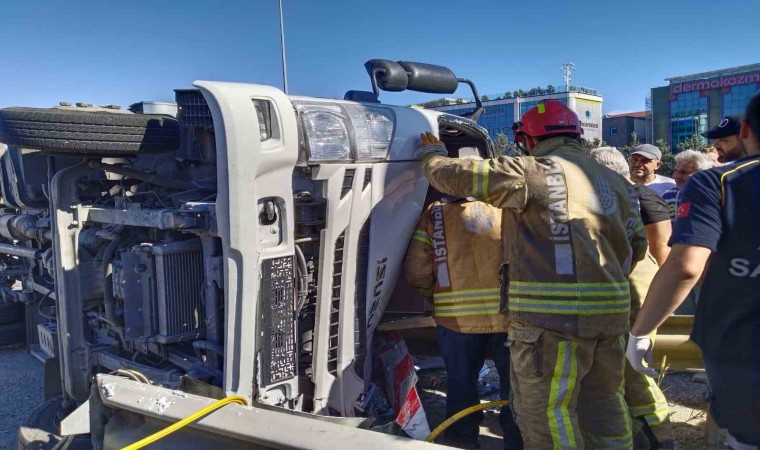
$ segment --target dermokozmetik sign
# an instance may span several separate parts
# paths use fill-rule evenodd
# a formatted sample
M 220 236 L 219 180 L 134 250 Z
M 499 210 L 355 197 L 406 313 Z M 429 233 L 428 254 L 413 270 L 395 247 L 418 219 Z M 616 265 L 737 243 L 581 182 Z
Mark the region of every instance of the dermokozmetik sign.
M 739 74 L 716 78 L 684 82 L 670 85 L 670 95 L 676 95 L 682 93 L 729 87 L 738 85 L 742 85 L 754 83 L 760 83 L 760 72 L 751 72 L 753 73 Z

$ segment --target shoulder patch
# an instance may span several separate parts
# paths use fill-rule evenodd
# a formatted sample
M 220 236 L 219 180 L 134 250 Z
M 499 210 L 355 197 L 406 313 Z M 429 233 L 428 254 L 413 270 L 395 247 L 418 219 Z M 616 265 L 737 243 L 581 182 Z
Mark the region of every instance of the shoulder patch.
M 476 234 L 481 234 L 490 231 L 494 226 L 495 219 L 490 210 L 483 203 L 475 202 L 471 205 L 469 213 L 464 220 L 464 227 L 470 232 Z
M 690 209 L 691 205 L 691 202 L 682 202 L 678 207 L 676 218 L 683 218 L 688 216 L 689 214 Z

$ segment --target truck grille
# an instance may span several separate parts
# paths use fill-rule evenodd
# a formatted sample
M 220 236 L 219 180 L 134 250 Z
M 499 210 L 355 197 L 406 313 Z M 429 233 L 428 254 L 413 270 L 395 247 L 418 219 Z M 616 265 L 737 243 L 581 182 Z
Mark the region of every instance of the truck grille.
M 356 373 L 363 379 L 364 377 L 363 369 L 367 351 L 366 347 L 367 339 L 367 282 L 369 255 L 369 237 L 370 221 L 368 218 L 360 232 L 358 246 L 356 266 L 355 316 L 354 331 L 354 349 L 356 361 L 355 368 Z
M 296 326 L 294 313 L 295 303 L 295 269 L 293 256 L 281 257 L 262 261 L 262 284 L 261 295 L 263 310 L 263 334 L 269 338 L 263 340 L 263 347 L 261 368 L 261 385 L 266 386 L 292 378 L 296 375 Z
M 213 121 L 210 109 L 199 89 L 175 89 L 175 98 L 178 108 L 177 118 L 181 126 L 188 127 L 198 127 L 213 128 Z
M 352 189 L 355 173 L 355 169 L 346 169 L 345 171 L 344 178 L 342 186 L 341 195 L 341 199 L 345 197 Z
M 337 366 L 339 339 L 340 307 L 341 289 L 343 274 L 343 260 L 345 231 L 336 239 L 334 255 L 332 285 L 330 307 L 330 319 L 328 345 L 328 357 L 327 366 L 328 372 L 333 375 L 337 375 Z

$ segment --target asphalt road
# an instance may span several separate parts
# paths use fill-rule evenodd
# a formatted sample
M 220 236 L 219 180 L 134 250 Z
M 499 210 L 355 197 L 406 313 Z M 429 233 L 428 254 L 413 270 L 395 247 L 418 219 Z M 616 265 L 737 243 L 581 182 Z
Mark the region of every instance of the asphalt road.
M 0 379 L 2 383 L 0 390 L 0 450 L 15 450 L 17 446 L 17 429 L 21 423 L 34 408 L 43 401 L 43 392 L 42 383 L 43 367 L 41 362 L 29 354 L 24 347 L 0 348 Z

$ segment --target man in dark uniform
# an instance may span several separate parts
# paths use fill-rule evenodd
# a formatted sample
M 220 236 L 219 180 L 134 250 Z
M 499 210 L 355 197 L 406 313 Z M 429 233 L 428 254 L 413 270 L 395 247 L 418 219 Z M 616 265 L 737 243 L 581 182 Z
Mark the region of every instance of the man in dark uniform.
M 626 355 L 634 369 L 655 376 L 657 372 L 643 364 L 651 360 L 651 334 L 677 307 L 700 278 L 709 260 L 709 265 L 701 291 L 691 338 L 701 348 L 712 395 L 711 410 L 718 424 L 728 430 L 730 447 L 736 449 L 757 449 L 760 444 L 760 329 L 760 202 L 760 93 L 750 101 L 739 134 L 747 156 L 735 161 L 733 165 L 707 170 L 694 175 L 685 186 L 677 213 L 677 219 L 670 243 L 672 247 L 670 255 L 654 279 L 638 317 L 631 331 Z

